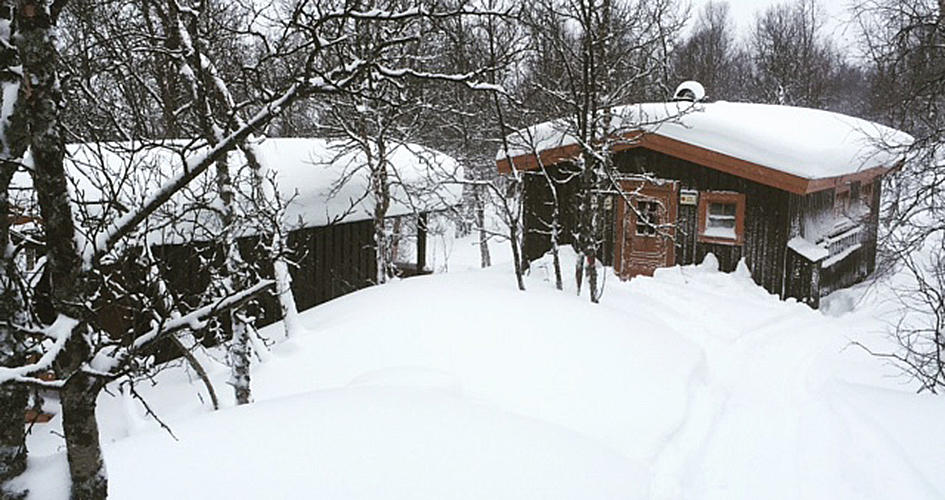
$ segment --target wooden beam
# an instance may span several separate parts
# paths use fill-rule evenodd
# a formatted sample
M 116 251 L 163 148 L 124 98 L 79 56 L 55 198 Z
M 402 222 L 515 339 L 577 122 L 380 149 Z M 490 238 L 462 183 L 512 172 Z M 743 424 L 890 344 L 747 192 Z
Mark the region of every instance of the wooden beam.
M 417 273 L 422 275 L 426 265 L 427 230 L 427 219 L 428 217 L 426 212 L 421 212 L 418 217 L 417 226 L 417 252 L 416 259 Z
M 854 181 L 867 182 L 888 172 L 892 167 L 879 166 L 844 175 L 818 179 L 809 179 L 674 139 L 656 133 L 642 134 L 638 131 L 624 133 L 619 139 L 627 142 L 619 142 L 612 147 L 613 151 L 622 151 L 640 147 L 662 153 L 755 182 L 799 195 L 803 195 L 828 189 Z M 550 165 L 576 159 L 580 153 L 580 146 L 572 144 L 541 151 L 538 158 L 533 154 L 524 154 L 508 159 L 497 160 L 497 166 L 501 174 L 510 173 L 513 164 L 518 171 L 537 170 L 541 164 Z

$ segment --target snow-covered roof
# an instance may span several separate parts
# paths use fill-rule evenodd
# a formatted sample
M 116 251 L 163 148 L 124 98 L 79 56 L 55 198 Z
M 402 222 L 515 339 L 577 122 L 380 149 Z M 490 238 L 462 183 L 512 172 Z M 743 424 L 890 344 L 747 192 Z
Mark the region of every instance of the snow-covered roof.
M 257 145 L 261 160 L 273 176 L 280 199 L 285 203 L 283 222 L 291 229 L 371 219 L 375 203 L 368 190 L 370 179 L 363 153 L 344 142 L 313 138 L 267 138 Z M 182 141 L 168 141 L 154 145 L 119 143 L 74 144 L 68 146 L 67 170 L 71 183 L 70 192 L 81 219 L 110 219 L 138 206 L 169 179 L 183 168 L 182 153 L 200 151 Z M 455 181 L 462 178 L 457 162 L 448 156 L 415 144 L 389 146 L 388 158 L 392 200 L 387 213 L 392 216 L 442 209 L 459 203 L 463 187 Z M 165 243 L 178 242 L 185 239 L 201 240 L 218 230 L 219 223 L 211 210 L 221 206 L 216 188 L 216 170 L 211 167 L 146 222 L 149 241 Z M 239 191 L 251 192 L 251 172 L 243 156 L 235 151 L 230 154 L 230 169 Z M 15 194 L 29 193 L 30 176 L 20 171 L 14 179 Z
M 676 156 L 692 155 L 695 149 L 716 157 L 707 167 L 726 169 L 725 160 L 747 163 L 737 170 L 751 170 L 758 167 L 796 179 L 798 186 L 815 190 L 824 183 L 810 182 L 893 167 L 902 156 L 902 149 L 914 141 L 907 133 L 865 120 L 827 111 L 779 105 L 723 102 L 704 103 L 671 102 L 636 104 L 614 108 L 611 128 L 617 138 Z M 534 153 L 539 152 L 544 162 L 572 158 L 577 151 L 577 140 L 567 119 L 559 119 L 524 129 L 509 136 L 510 154 L 517 168 L 535 168 Z M 501 150 L 496 155 L 501 170 L 509 169 L 505 152 Z M 732 172 L 752 179 L 751 173 Z
M 303 227 L 323 226 L 335 222 L 349 222 L 371 219 L 375 205 L 372 197 L 367 195 L 370 179 L 364 154 L 361 150 L 353 151 L 346 142 L 307 138 L 267 139 L 261 146 L 270 168 L 276 175 L 276 181 L 281 197 L 290 200 L 285 218 L 291 223 L 299 222 Z M 462 198 L 462 186 L 458 181 L 463 178 L 459 165 L 454 159 L 442 153 L 414 144 L 403 144 L 391 148 L 388 155 L 392 202 L 388 210 L 389 217 L 439 209 L 458 204 Z M 337 185 L 342 178 L 346 179 L 342 187 Z

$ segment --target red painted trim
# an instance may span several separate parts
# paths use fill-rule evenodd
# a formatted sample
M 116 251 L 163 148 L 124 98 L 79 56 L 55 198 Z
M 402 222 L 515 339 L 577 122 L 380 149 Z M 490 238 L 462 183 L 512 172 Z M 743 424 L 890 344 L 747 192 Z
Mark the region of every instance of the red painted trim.
M 746 200 L 745 194 L 732 192 L 705 191 L 700 193 L 697 218 L 698 228 L 697 241 L 701 243 L 723 244 L 736 246 L 743 245 L 744 241 L 745 208 Z M 708 203 L 727 203 L 736 205 L 736 214 L 735 239 L 708 236 L 704 235 L 706 228 Z
M 808 179 L 764 166 L 654 133 L 627 132 L 618 139 L 627 141 L 613 145 L 613 151 L 621 151 L 641 147 L 666 154 L 677 158 L 796 194 L 803 195 L 847 184 L 852 181 L 867 182 L 888 172 L 892 167 L 874 167 L 850 174 L 820 179 Z M 497 160 L 497 167 L 501 173 L 509 173 L 513 164 L 518 171 L 538 169 L 541 164 L 548 165 L 576 159 L 580 154 L 580 147 L 574 144 L 541 151 L 537 159 L 534 154 L 524 154 L 512 158 L 511 162 L 507 159 Z

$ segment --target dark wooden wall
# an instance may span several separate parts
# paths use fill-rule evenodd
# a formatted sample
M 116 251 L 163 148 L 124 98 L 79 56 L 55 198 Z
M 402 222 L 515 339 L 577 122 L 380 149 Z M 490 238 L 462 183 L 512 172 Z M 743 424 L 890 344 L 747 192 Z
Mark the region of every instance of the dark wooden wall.
M 525 174 L 524 191 L 524 231 L 522 254 L 527 263 L 540 258 L 551 249 L 550 227 L 555 203 L 548 180 L 544 174 L 534 171 L 530 171 Z M 572 177 L 575 173 L 573 165 L 566 163 L 546 167 L 548 176 L 557 190 L 559 215 L 558 222 L 561 226 L 558 238 L 559 245 L 572 244 L 574 239 L 573 231 L 577 228 L 577 181 Z
M 772 292 L 782 294 L 783 275 L 786 244 L 790 237 L 790 216 L 789 193 L 764 185 L 660 153 L 640 148 L 616 156 L 616 166 L 622 173 L 650 173 L 659 178 L 679 180 L 680 189 L 703 191 L 730 191 L 745 194 L 745 228 L 743 245 L 711 244 L 698 241 L 697 228 L 697 206 L 679 206 L 680 223 L 677 233 L 677 263 L 682 265 L 698 263 L 711 251 L 719 260 L 721 269 L 728 272 L 733 271 L 740 259 L 744 257 L 756 282 Z
M 290 233 L 288 244 L 292 252 L 289 259 L 298 264 L 292 273 L 293 281 L 293 290 L 299 310 L 303 310 L 359 289 L 372 285 L 376 282 L 377 272 L 373 226 L 371 221 L 356 222 L 296 230 Z
M 697 206 L 679 205 L 676 238 L 676 264 L 699 263 L 709 251 L 716 255 L 723 270 L 732 271 L 743 256 L 746 260 L 756 281 L 773 293 L 782 294 L 786 242 L 790 237 L 791 201 L 789 193 L 650 150 L 639 148 L 615 154 L 615 165 L 620 172 L 630 174 L 649 173 L 658 178 L 680 181 L 680 189 L 692 189 L 700 191 L 735 191 L 746 195 L 745 236 L 744 245 L 711 244 L 699 242 L 697 236 Z M 551 212 L 551 196 L 547 183 L 541 175 L 533 174 L 526 177 L 525 192 L 525 222 L 524 255 L 528 261 L 537 259 L 550 249 L 549 237 L 542 229 Z M 569 184 L 559 187 L 565 231 L 561 239 L 562 244 L 571 243 L 570 231 L 574 228 L 573 204 L 574 190 Z M 605 264 L 612 264 L 615 209 L 605 211 L 606 226 L 601 236 L 603 244 L 600 257 Z M 568 166 L 561 170 L 549 169 L 557 179 L 566 178 Z
M 351 292 L 374 284 L 376 279 L 376 264 L 372 224 L 370 220 L 301 229 L 290 232 L 288 239 L 290 270 L 297 307 L 301 311 Z M 165 245 L 152 249 L 169 287 L 192 307 L 210 284 L 212 264 L 219 265 L 222 261 L 221 253 L 205 244 Z M 239 244 L 244 260 L 254 263 L 260 276 L 272 279 L 272 265 L 266 265 L 258 238 L 240 238 Z M 263 295 L 256 305 L 257 327 L 266 325 L 280 319 L 280 310 L 275 296 Z
M 676 233 L 676 264 L 697 264 L 711 251 L 719 260 L 721 269 L 728 272 L 734 270 L 739 260 L 744 257 L 752 273 L 753 279 L 769 291 L 783 297 L 796 297 L 816 307 L 821 296 L 833 290 L 858 282 L 874 270 L 881 180 L 873 181 L 871 212 L 865 224 L 866 237 L 862 247 L 831 267 L 821 269 L 787 247 L 788 241 L 795 236 L 802 236 L 812 243 L 827 233 L 835 212 L 835 191 L 831 189 L 805 195 L 798 195 L 643 148 L 637 148 L 615 154 L 614 161 L 619 172 L 627 174 L 650 174 L 654 177 L 678 181 L 680 190 L 739 192 L 745 195 L 744 243 L 740 245 L 715 244 L 698 241 L 698 205 L 679 205 Z M 544 256 L 551 246 L 548 229 L 553 207 L 553 199 L 546 177 L 533 171 L 525 179 L 523 255 L 528 262 Z M 564 164 L 546 168 L 558 189 L 561 231 L 559 244 L 571 244 L 576 223 L 576 181 L 564 182 L 573 176 L 573 165 Z M 616 212 L 615 200 L 604 211 L 605 227 L 599 236 L 602 244 L 599 258 L 607 265 L 612 265 L 614 232 Z

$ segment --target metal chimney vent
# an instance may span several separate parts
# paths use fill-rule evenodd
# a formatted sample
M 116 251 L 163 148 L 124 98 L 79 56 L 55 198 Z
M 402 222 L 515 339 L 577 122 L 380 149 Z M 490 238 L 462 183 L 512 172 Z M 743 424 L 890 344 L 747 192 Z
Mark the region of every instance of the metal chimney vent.
M 694 81 L 685 81 L 678 86 L 673 97 L 673 101 L 684 101 L 697 102 L 703 100 L 705 97 L 705 89 L 701 83 Z

